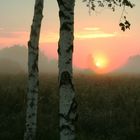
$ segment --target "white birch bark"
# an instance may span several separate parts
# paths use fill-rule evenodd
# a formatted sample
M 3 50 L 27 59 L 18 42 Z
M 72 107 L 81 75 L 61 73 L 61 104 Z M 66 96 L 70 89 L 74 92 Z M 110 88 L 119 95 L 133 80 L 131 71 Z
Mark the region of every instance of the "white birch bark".
M 30 39 L 28 43 L 28 71 L 29 75 L 28 78 L 28 84 L 27 101 L 26 119 L 26 130 L 24 136 L 24 140 L 35 140 L 36 138 L 37 117 L 37 112 L 38 94 L 39 86 L 38 69 L 38 65 L 39 45 L 40 31 L 41 27 L 41 23 L 43 16 L 42 11 L 43 13 L 43 8 L 44 0 L 35 0 L 34 15 L 32 24 L 31 28 Z
M 75 0 L 57 0 L 59 8 L 60 28 L 60 37 L 58 45 L 59 65 L 59 94 L 60 98 L 59 105 L 60 125 L 60 140 L 75 140 L 75 128 L 74 123 L 76 120 L 77 116 L 76 112 L 77 104 L 75 100 L 75 92 L 72 80 L 72 56 L 73 50 L 74 30 L 74 12 Z

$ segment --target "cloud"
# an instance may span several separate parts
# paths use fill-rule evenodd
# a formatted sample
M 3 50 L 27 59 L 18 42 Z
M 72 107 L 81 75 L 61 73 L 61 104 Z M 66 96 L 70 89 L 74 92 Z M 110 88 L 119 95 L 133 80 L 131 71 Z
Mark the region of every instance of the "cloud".
M 106 33 L 102 31 L 101 32 L 99 28 L 85 28 L 83 29 L 87 31 L 85 31 L 75 32 L 75 39 L 78 40 L 94 39 L 99 38 L 107 38 L 114 37 L 118 35 L 116 32 L 112 33 Z M 54 32 L 49 32 L 47 33 L 43 33 L 41 34 L 40 43 L 54 43 L 58 42 L 59 38 L 59 34 Z
M 6 31 L 2 30 L 0 33 L 0 38 L 18 38 L 22 37 L 29 34 L 27 33 L 29 32 L 21 31 L 13 31 L 15 32 L 11 31 Z
M 81 40 L 84 39 L 90 39 L 103 38 L 107 38 L 114 37 L 118 34 L 114 33 L 107 33 L 101 32 L 103 33 L 79 33 L 75 35 L 76 38 Z
M 90 27 L 86 27 L 81 30 L 76 32 L 75 33 L 75 39 L 78 40 L 94 39 L 99 38 L 107 38 L 114 37 L 118 35 L 116 32 L 112 33 L 106 33 L 102 31 L 99 27 L 93 27 L 95 28 Z M 40 43 L 54 43 L 58 42 L 59 38 L 59 34 L 56 32 L 45 32 L 41 33 Z
M 29 37 L 29 33 L 25 31 L 7 31 L 4 30 L 0 31 L 0 47 L 5 46 L 10 46 L 16 44 L 25 44 L 23 45 L 27 44 L 28 39 Z
M 22 44 L 27 45 L 27 43 L 29 39 L 30 31 L 26 31 L 22 30 L 18 31 L 7 31 L 2 28 L 0 28 L 0 46 L 7 46 L 17 44 Z M 118 34 L 114 32 L 115 33 L 108 33 L 104 32 L 98 27 L 93 28 L 89 27 L 86 27 L 81 30 L 76 32 L 75 33 L 75 40 L 84 40 L 88 39 L 105 38 L 109 38 L 117 36 Z M 56 32 L 52 32 L 49 31 L 45 32 L 41 32 L 40 39 L 39 43 L 57 43 L 59 39 L 59 35 L 57 31 Z
M 57 33 L 53 32 L 43 32 L 45 33 L 41 33 L 40 42 L 41 43 L 54 43 L 58 42 L 59 36 Z
M 97 27 L 94 28 L 90 27 L 89 27 L 85 27 L 84 30 L 91 31 L 97 31 L 101 29 Z
M 75 33 L 75 38 L 81 40 L 89 39 L 104 38 L 109 38 L 114 37 L 118 35 L 116 32 L 112 33 L 107 33 L 103 31 L 98 27 L 93 28 L 91 27 L 86 27 L 84 28 L 78 32 Z
M 0 30 L 0 46 L 7 46 L 11 45 L 9 46 L 16 44 L 23 44 L 25 45 L 26 43 L 26 46 L 29 39 L 30 35 L 30 31 L 26 32 L 28 31 L 22 31 L 24 30 L 18 31 L 10 31 Z M 43 43 L 54 43 L 58 42 L 59 37 L 57 33 L 55 32 L 41 32 L 40 37 L 40 41 L 38 42 Z
M 30 35 L 30 31 L 22 31 L 24 30 L 16 31 L 10 31 L 0 30 L 0 49 L 3 46 L 9 46 L 17 44 L 20 44 L 27 45 L 28 40 L 29 40 Z M 58 42 L 59 36 L 57 32 L 42 32 L 41 31 L 40 38 L 39 42 L 42 43 L 54 43 Z

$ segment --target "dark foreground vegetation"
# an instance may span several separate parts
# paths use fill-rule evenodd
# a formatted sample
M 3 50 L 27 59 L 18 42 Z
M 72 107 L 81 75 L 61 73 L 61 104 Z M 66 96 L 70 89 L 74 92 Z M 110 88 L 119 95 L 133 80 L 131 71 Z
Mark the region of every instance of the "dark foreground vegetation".
M 140 76 L 94 76 L 77 75 L 74 79 L 75 87 L 77 95 L 78 107 L 78 112 L 79 116 L 78 121 L 76 126 L 77 132 L 77 140 L 140 140 Z M 25 126 L 25 116 L 26 100 L 27 80 L 27 76 L 23 75 L 9 76 L 2 76 L 1 74 L 0 79 L 0 140 L 22 140 L 24 132 Z M 41 75 L 40 78 L 40 89 L 39 98 L 38 117 L 38 121 L 37 140 L 59 140 L 58 125 L 58 98 L 59 100 L 58 91 L 57 76 L 51 75 Z

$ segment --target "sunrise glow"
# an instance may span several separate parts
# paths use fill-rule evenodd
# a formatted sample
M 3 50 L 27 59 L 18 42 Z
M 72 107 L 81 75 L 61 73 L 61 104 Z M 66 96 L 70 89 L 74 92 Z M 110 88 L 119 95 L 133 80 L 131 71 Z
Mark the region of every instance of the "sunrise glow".
M 103 53 L 96 53 L 98 54 L 93 54 L 92 57 L 93 61 L 92 59 L 93 63 L 93 70 L 97 73 L 106 73 L 109 66 L 109 60 L 107 56 Z
M 95 58 L 95 65 L 99 68 L 103 68 L 107 67 L 107 62 L 106 58 L 102 57 L 98 57 L 100 58 Z
M 101 67 L 102 66 L 100 62 L 97 61 L 95 64 L 97 67 Z
M 119 26 L 119 23 L 121 11 L 115 11 L 115 15 L 110 9 L 105 9 L 102 11 L 98 11 L 94 12 L 89 15 L 88 10 L 84 3 L 80 1 L 77 1 L 75 6 L 74 35 L 74 40 L 73 63 L 73 67 L 84 70 L 85 69 L 91 70 L 96 73 L 100 74 L 109 73 L 120 68 L 127 63 L 128 59 L 132 56 L 139 55 L 140 53 L 139 30 L 140 32 L 139 26 L 140 20 L 139 15 L 140 1 L 136 0 L 133 0 L 136 5 L 136 7 L 132 9 L 128 8 L 127 11 L 129 13 L 128 20 L 130 20 L 131 26 L 130 30 L 126 30 L 126 32 L 122 32 Z M 0 28 L 0 49 L 13 47 L 15 45 L 27 46 L 30 35 L 31 25 L 33 19 L 34 1 L 23 1 L 20 4 L 19 0 L 12 1 L 2 1 L 0 8 L 2 10 L 0 16 L 1 21 Z M 39 46 L 40 51 L 49 59 L 58 60 L 58 53 L 57 53 L 59 37 L 59 32 L 60 24 L 58 14 L 58 10 L 59 12 L 57 1 L 53 1 L 45 2 L 43 14 L 43 18 L 42 23 L 40 35 Z M 18 12 L 23 11 L 25 12 Z

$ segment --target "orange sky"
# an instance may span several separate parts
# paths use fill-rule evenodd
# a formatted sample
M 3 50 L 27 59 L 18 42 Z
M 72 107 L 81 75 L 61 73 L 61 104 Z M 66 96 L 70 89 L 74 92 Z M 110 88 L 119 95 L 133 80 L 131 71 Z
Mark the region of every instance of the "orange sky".
M 140 29 L 139 27 L 140 23 L 139 11 L 140 5 L 140 1 L 132 0 L 137 6 L 133 9 L 129 9 L 127 10 L 129 14 L 127 16 L 130 20 L 132 24 L 131 29 L 123 33 L 118 26 L 121 13 L 121 10 L 117 10 L 114 14 L 111 10 L 105 9 L 99 9 L 94 13 L 90 15 L 88 13 L 88 9 L 82 1 L 80 1 L 76 2 L 75 13 L 75 38 L 74 45 L 75 45 L 74 52 L 74 65 L 79 68 L 90 68 L 99 73 L 106 73 L 115 69 L 121 66 L 127 61 L 128 57 L 136 54 L 140 54 L 140 43 L 138 38 Z M 17 0 L 13 0 L 12 3 L 7 5 L 10 2 L 7 0 L 2 0 L 2 4 L 0 6 L 0 17 L 1 21 L 0 26 L 0 48 L 5 48 L 3 47 L 11 46 L 15 44 L 26 45 L 29 38 L 30 27 L 32 19 L 33 12 L 33 8 L 34 0 L 21 2 Z M 45 1 L 44 16 L 41 33 L 40 46 L 41 50 L 50 58 L 57 58 L 57 46 L 59 26 L 58 11 L 56 0 L 51 0 L 49 3 Z

